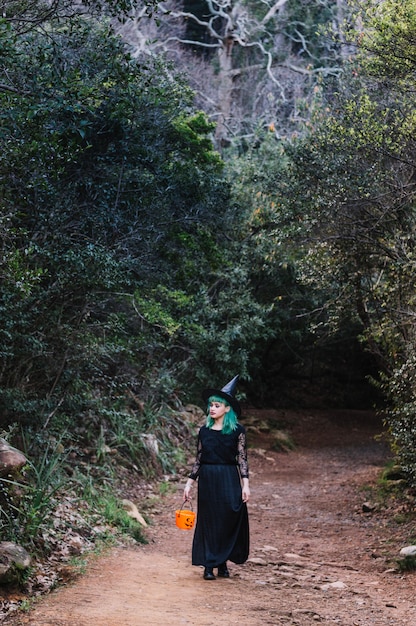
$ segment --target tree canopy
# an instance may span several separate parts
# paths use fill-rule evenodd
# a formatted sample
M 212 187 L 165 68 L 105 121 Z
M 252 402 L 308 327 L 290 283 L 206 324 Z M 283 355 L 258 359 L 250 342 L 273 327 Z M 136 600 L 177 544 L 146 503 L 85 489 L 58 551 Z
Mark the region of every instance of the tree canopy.
M 414 270 L 415 199 L 414 88 L 414 65 L 411 47 L 416 25 L 414 3 L 387 1 L 356 3 L 354 20 L 345 31 L 345 39 L 357 51 L 345 65 L 341 80 L 327 82 L 322 92 L 321 104 L 311 122 L 310 134 L 287 148 L 296 192 L 303 211 L 303 218 L 308 225 L 307 254 L 300 262 L 314 285 L 324 289 L 328 314 L 336 324 L 345 316 L 355 319 L 361 328 L 360 337 L 367 350 L 376 357 L 383 382 L 381 386 L 391 403 L 392 411 L 387 414 L 392 437 L 409 474 L 415 476 L 414 439 L 413 411 L 414 325 Z
M 71 404 L 83 402 L 93 386 L 120 391 L 129 383 L 139 392 L 145 378 L 132 371 L 152 370 L 156 359 L 167 365 L 174 351 L 190 351 L 189 329 L 209 319 L 209 278 L 222 268 L 216 249 L 226 229 L 229 186 L 223 177 L 223 164 L 210 139 L 211 127 L 204 114 L 192 108 L 192 93 L 169 66 L 157 61 L 136 62 L 124 51 L 123 43 L 108 30 L 80 16 L 45 33 L 36 29 L 21 35 L 3 21 L 1 30 L 3 75 L 8 79 L 0 93 L 2 113 L 0 175 L 2 182 L 2 263 L 3 288 L 1 296 L 2 330 L 2 408 L 5 421 L 24 415 L 42 422 L 60 406 L 62 412 L 72 412 Z M 208 307 L 201 312 L 199 298 L 205 298 Z M 235 324 L 230 311 L 228 326 Z

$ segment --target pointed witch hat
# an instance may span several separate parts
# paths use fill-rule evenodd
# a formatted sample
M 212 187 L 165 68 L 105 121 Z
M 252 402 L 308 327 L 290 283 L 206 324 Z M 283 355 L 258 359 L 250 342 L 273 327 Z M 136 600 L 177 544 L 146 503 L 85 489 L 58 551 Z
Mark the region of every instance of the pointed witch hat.
M 217 389 L 210 388 L 206 389 L 202 392 L 202 397 L 207 404 L 210 397 L 214 396 L 222 398 L 232 407 L 238 418 L 241 414 L 241 408 L 239 403 L 235 397 L 235 391 L 239 377 L 237 374 L 233 379 L 226 384 L 221 390 Z

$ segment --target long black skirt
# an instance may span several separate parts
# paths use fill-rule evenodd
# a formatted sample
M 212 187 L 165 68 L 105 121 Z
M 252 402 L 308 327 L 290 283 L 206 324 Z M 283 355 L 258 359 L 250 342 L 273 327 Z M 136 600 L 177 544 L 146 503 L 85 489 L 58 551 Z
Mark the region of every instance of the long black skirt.
M 247 506 L 242 500 L 242 494 L 240 478 L 237 466 L 229 465 L 206 465 L 202 464 L 200 470 L 198 481 L 198 497 L 197 518 L 192 547 L 192 564 L 207 567 L 215 567 L 229 560 L 238 564 L 244 563 L 248 559 L 249 549 L 249 527 Z

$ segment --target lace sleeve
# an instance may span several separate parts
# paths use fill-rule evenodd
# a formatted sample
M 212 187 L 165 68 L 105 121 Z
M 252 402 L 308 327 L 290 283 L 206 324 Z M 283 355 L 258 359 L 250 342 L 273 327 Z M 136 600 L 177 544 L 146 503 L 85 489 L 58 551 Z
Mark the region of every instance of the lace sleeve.
M 192 480 L 196 480 L 199 474 L 201 464 L 202 444 L 200 435 L 198 435 L 197 450 L 196 456 L 191 472 L 188 477 L 192 479 Z
M 249 471 L 247 453 L 246 436 L 245 432 L 241 432 L 238 437 L 238 447 L 237 460 L 240 472 L 241 478 L 249 478 Z

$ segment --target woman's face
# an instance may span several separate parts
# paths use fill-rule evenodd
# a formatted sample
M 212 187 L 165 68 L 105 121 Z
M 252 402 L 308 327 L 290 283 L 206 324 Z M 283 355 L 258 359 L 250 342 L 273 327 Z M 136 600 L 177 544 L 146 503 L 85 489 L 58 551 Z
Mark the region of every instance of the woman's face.
M 225 414 L 229 411 L 230 407 L 225 405 L 226 404 L 218 401 L 211 401 L 209 407 L 209 411 L 210 417 L 216 421 L 224 417 Z

